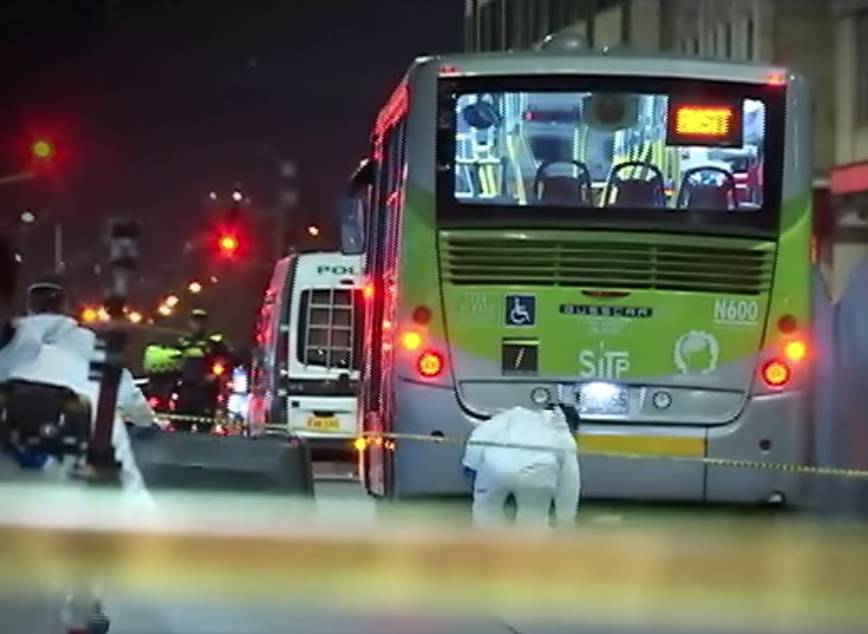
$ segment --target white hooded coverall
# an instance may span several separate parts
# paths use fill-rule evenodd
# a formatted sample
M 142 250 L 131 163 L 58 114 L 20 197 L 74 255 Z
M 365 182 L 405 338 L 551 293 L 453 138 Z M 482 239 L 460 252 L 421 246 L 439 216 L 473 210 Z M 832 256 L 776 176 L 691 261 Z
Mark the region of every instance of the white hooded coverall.
M 17 321 L 15 338 L 0 352 L 0 380 L 16 379 L 65 387 L 90 400 L 95 421 L 100 385 L 89 378 L 90 362 L 93 356 L 95 344 L 95 333 L 79 326 L 75 320 L 61 315 L 41 314 L 26 317 Z M 136 464 L 122 414 L 139 426 L 149 426 L 154 422 L 153 413 L 142 393 L 135 385 L 129 370 L 123 369 L 118 391 L 117 409 L 112 429 L 112 443 L 116 458 L 121 463 L 121 485 L 127 499 L 150 505 L 152 501 L 145 488 L 142 476 Z M 100 601 L 102 590 L 100 580 L 83 578 L 67 592 L 66 607 L 62 618 L 68 627 L 80 627 L 87 621 Z M 69 482 L 67 468 L 51 459 L 40 471 L 13 475 L 17 466 L 4 458 L 0 471 L 17 479 Z
M 95 332 L 80 326 L 73 318 L 55 314 L 39 314 L 26 317 L 18 321 L 18 328 L 31 337 L 39 339 L 42 345 L 38 353 L 29 360 L 18 363 L 10 372 L 10 378 L 40 382 L 66 387 L 89 399 L 95 421 L 99 392 L 99 383 L 89 380 L 90 362 L 93 357 L 96 339 Z M 116 414 L 112 432 L 112 442 L 117 460 L 121 463 L 121 479 L 125 491 L 144 492 L 143 479 L 135 462 L 124 418 L 138 426 L 148 427 L 154 423 L 154 414 L 145 397 L 135 384 L 129 370 L 123 369 L 119 383 Z
M 482 527 L 493 527 L 505 524 L 506 518 L 504 505 L 511 494 L 517 505 L 516 524 L 533 527 L 548 526 L 550 506 L 554 500 L 556 525 L 564 526 L 572 525 L 577 513 L 581 486 L 580 471 L 575 441 L 564 416 L 560 411 L 533 411 L 518 407 L 503 412 L 476 426 L 469 439 L 463 463 L 465 467 L 475 472 L 473 499 L 473 516 L 475 524 Z M 546 449 L 528 449 L 474 445 L 474 442 L 544 447 Z

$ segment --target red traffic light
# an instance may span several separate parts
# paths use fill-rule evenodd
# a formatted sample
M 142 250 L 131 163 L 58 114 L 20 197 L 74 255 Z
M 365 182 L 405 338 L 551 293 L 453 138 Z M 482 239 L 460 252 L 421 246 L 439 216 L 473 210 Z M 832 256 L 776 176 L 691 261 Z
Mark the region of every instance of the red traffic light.
M 241 246 L 241 242 L 237 234 L 232 232 L 225 231 L 218 234 L 217 239 L 217 246 L 218 252 L 221 257 L 229 259 L 237 257 Z
M 30 146 L 31 154 L 35 159 L 42 160 L 46 160 L 51 159 L 54 155 L 54 147 L 50 140 L 42 138 L 35 140 Z
M 235 253 L 238 248 L 238 239 L 233 235 L 229 234 L 225 234 L 220 237 L 218 244 L 221 252 L 228 253 Z

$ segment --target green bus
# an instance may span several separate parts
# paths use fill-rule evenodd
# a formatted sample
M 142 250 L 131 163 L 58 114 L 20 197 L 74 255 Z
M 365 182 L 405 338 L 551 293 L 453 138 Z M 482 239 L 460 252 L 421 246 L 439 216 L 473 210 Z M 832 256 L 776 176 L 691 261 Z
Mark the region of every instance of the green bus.
M 803 464 L 810 460 L 810 293 L 812 209 L 811 109 L 806 81 L 784 68 L 706 60 L 641 56 L 622 51 L 569 51 L 554 45 L 538 51 L 417 58 L 377 117 L 370 154 L 350 180 L 350 195 L 341 202 L 343 251 L 364 253 L 367 303 L 358 421 L 362 431 L 466 438 L 474 425 L 506 407 L 540 407 L 555 399 L 577 406 L 583 421 L 578 435 L 585 497 L 736 503 L 795 502 L 802 490 L 798 476 L 769 469 L 733 469 L 703 458 Z M 361 456 L 365 487 L 374 496 L 458 495 L 470 489 L 461 468 L 462 446 L 455 444 L 396 440 L 368 443 Z

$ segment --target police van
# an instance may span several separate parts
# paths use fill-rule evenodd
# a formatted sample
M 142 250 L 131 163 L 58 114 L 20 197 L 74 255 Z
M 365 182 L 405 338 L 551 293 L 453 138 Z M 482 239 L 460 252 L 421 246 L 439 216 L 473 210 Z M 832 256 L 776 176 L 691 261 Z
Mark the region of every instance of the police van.
M 310 440 L 313 446 L 351 447 L 356 434 L 356 388 L 358 382 L 362 332 L 361 257 L 329 252 L 314 252 L 294 255 L 278 261 L 266 290 L 256 327 L 247 419 L 252 434 L 261 433 L 267 425 L 281 425 Z

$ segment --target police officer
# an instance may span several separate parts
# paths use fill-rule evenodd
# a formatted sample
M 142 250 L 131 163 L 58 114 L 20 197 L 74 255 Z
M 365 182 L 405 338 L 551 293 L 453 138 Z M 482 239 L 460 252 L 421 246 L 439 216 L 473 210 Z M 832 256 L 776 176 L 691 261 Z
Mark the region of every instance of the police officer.
M 210 417 L 216 414 L 223 378 L 214 371 L 215 367 L 222 366 L 224 371 L 230 369 L 232 362 L 232 353 L 222 334 L 210 331 L 208 327 L 209 316 L 205 310 L 198 308 L 191 312 L 189 333 L 180 337 L 177 342 L 177 347 L 180 354 L 180 381 L 177 391 L 176 413 L 188 415 Z M 175 427 L 180 430 L 192 430 L 197 424 L 190 421 L 178 420 Z
M 191 311 L 189 323 L 189 333 L 178 338 L 177 345 L 183 356 L 189 358 L 218 356 L 228 358 L 231 353 L 230 349 L 224 337 L 221 333 L 209 331 L 209 315 L 204 309 L 198 308 Z

